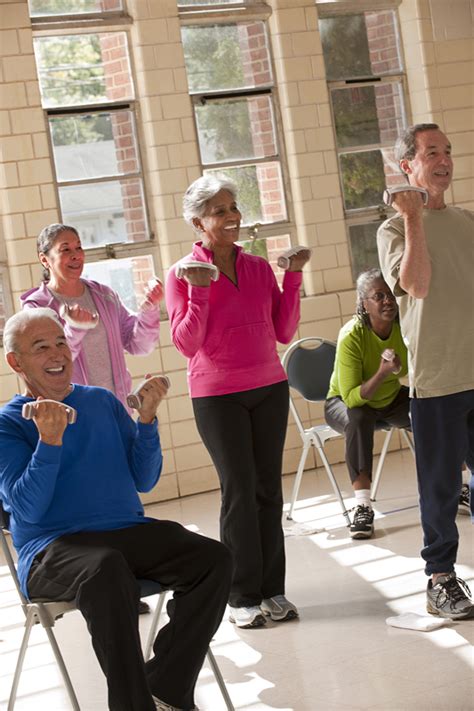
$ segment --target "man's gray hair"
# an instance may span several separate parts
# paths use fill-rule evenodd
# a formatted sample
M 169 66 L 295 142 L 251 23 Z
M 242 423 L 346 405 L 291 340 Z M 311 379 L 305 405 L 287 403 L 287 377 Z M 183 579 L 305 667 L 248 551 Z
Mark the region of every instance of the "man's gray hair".
M 183 197 L 183 216 L 186 222 L 194 229 L 193 219 L 204 217 L 206 210 L 208 201 L 223 189 L 229 192 L 235 201 L 237 194 L 237 188 L 235 184 L 225 178 L 210 174 L 204 175 L 193 182 L 186 191 Z
M 398 163 L 404 159 L 411 160 L 415 157 L 417 149 L 416 142 L 416 137 L 418 133 L 430 130 L 439 130 L 439 125 L 434 123 L 420 123 L 408 127 L 399 137 L 396 142 L 394 150 L 395 158 Z
M 26 309 L 15 314 L 8 319 L 5 325 L 3 335 L 4 352 L 5 356 L 9 353 L 18 353 L 19 346 L 18 343 L 18 338 L 25 330 L 29 323 L 43 319 L 49 319 L 53 321 L 63 330 L 63 326 L 56 312 L 52 309 L 48 307 L 39 307 L 41 308 Z

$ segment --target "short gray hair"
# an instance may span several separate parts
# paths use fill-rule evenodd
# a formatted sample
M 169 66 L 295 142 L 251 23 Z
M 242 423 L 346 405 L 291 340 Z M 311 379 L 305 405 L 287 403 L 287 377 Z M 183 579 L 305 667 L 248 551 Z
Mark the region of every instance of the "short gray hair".
M 9 352 L 18 353 L 19 346 L 18 343 L 18 338 L 25 330 L 29 323 L 43 319 L 49 319 L 53 321 L 64 331 L 63 326 L 56 312 L 52 309 L 48 307 L 38 307 L 40 308 L 26 309 L 15 314 L 8 319 L 4 327 L 3 338 L 4 351 L 5 357 Z
M 183 216 L 186 222 L 194 229 L 193 219 L 203 217 L 206 211 L 208 201 L 218 194 L 221 190 L 225 190 L 230 193 L 235 200 L 237 197 L 237 188 L 235 184 L 225 178 L 214 175 L 203 175 L 192 183 L 186 191 L 183 197 Z
M 68 231 L 72 232 L 80 239 L 79 231 L 75 227 L 59 223 L 53 223 L 43 229 L 37 237 L 37 248 L 38 256 L 40 253 L 47 254 L 54 245 L 59 236 L 64 232 Z M 43 267 L 43 281 L 49 281 L 49 270 L 45 267 Z
M 430 130 L 439 130 L 439 125 L 434 123 L 420 123 L 408 127 L 399 137 L 396 142 L 394 150 L 396 160 L 399 162 L 404 159 L 411 160 L 415 157 L 417 149 L 416 142 L 416 137 L 418 133 Z

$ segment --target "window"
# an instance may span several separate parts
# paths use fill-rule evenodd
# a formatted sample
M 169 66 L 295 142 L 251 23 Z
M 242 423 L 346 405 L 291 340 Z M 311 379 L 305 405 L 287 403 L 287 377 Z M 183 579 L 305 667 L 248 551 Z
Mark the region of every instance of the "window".
M 378 264 L 375 242 L 376 230 L 385 212 L 382 195 L 386 185 L 391 186 L 405 182 L 393 156 L 393 146 L 397 137 L 407 123 L 404 96 L 404 81 L 396 13 L 390 9 L 386 11 L 321 17 L 319 23 L 335 131 L 344 204 L 348 226 L 354 278 L 365 269 Z
M 277 120 L 273 92 L 273 81 L 270 52 L 265 23 L 259 19 L 246 22 L 183 26 L 181 30 L 189 88 L 192 98 L 202 166 L 205 173 L 216 173 L 233 181 L 237 185 L 244 226 L 258 226 L 249 230 L 252 239 L 242 242 L 244 248 L 267 257 L 277 271 L 273 247 L 267 240 L 274 239 L 288 247 L 290 243 L 290 236 L 278 234 L 283 230 L 288 234 L 287 211 L 277 130 Z
M 127 258 L 117 260 L 117 269 L 107 262 L 90 263 L 94 253 L 90 253 L 85 274 L 100 274 L 100 281 L 118 285 L 119 292 L 129 304 L 139 303 L 143 290 L 136 275 L 135 258 L 127 254 L 133 244 L 145 244 L 151 239 L 145 202 L 134 107 L 134 89 L 129 56 L 127 31 L 107 30 L 107 22 L 118 13 L 124 13 L 122 0 L 30 0 L 30 10 L 35 26 L 42 31 L 34 38 L 34 48 L 43 107 L 47 115 L 62 222 L 77 227 L 85 249 L 105 248 L 111 256 L 116 248 Z M 50 21 L 42 27 L 41 22 L 56 15 L 61 15 L 61 21 L 55 18 L 53 32 Z M 89 24 L 84 29 L 79 22 L 88 18 Z M 101 31 L 95 31 L 96 16 L 100 23 Z M 153 275 L 152 263 L 148 270 Z M 123 275 L 128 270 L 127 280 Z

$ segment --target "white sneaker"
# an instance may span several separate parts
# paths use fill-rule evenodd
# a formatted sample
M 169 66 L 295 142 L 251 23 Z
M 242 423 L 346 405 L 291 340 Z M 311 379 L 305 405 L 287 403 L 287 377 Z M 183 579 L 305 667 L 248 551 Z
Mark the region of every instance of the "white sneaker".
M 298 611 L 295 605 L 288 601 L 284 595 L 279 595 L 263 600 L 260 607 L 262 611 L 265 615 L 270 616 L 273 621 L 286 621 L 297 618 L 299 615 Z
M 266 624 L 265 618 L 259 606 L 243 607 L 234 607 L 230 606 L 230 613 L 229 620 L 241 628 L 247 628 L 260 627 Z

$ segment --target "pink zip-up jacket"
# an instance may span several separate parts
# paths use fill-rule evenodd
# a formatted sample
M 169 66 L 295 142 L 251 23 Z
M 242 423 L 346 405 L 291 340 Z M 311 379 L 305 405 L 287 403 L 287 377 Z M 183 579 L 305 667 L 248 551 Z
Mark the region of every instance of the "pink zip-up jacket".
M 94 281 L 81 279 L 89 288 L 98 313 L 106 330 L 116 396 L 130 412 L 125 399 L 131 388 L 132 380 L 126 366 L 124 350 L 133 355 L 147 355 L 154 349 L 159 337 L 159 308 L 140 311 L 136 314 L 129 311 L 121 301 L 117 293 L 107 286 Z M 85 360 L 82 350 L 82 341 L 88 330 L 72 328 L 60 317 L 73 358 L 73 382 L 86 386 L 89 379 Z M 20 300 L 22 308 L 50 307 L 58 313 L 62 303 L 52 296 L 44 281 L 40 286 L 30 290 L 21 295 Z
M 289 343 L 297 330 L 300 313 L 300 288 L 303 275 L 299 272 L 286 272 L 281 292 L 270 265 L 263 258 L 246 253 L 237 245 L 236 263 L 237 285 L 221 273 L 218 282 L 211 282 L 211 287 L 197 287 L 189 285 L 187 281 L 176 277 L 174 264 L 169 270 L 166 284 L 165 297 L 171 324 L 171 334 L 173 342 L 179 351 L 188 358 L 188 384 L 191 397 L 213 396 L 248 390 L 280 382 L 287 378 L 277 353 L 277 342 Z M 185 260 L 212 262 L 213 253 L 197 242 Z

